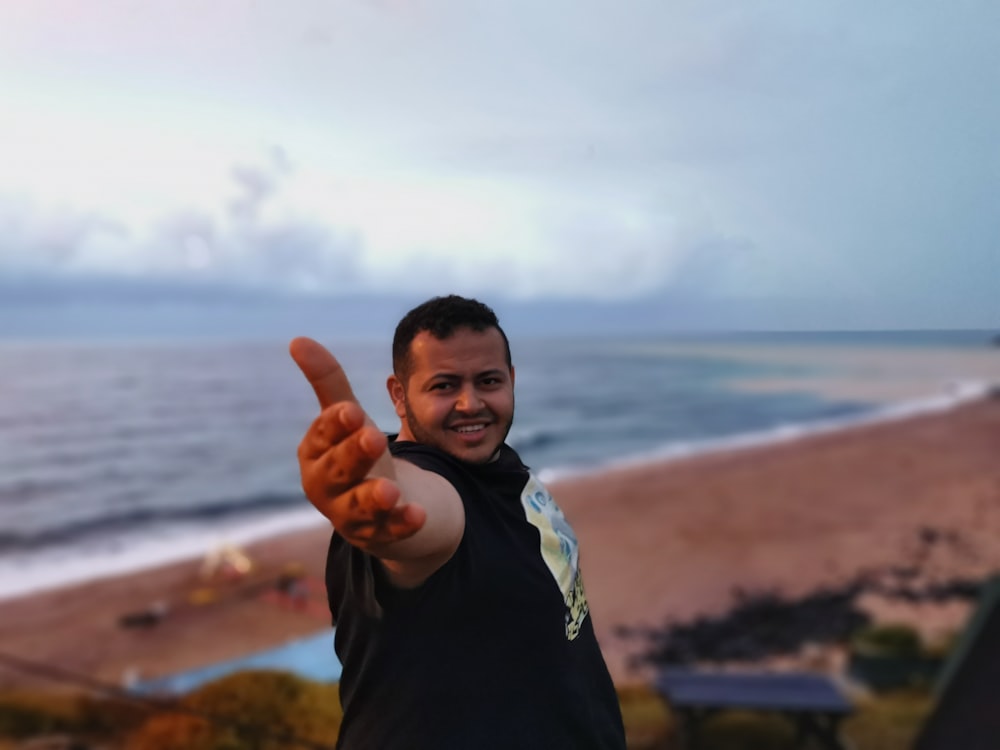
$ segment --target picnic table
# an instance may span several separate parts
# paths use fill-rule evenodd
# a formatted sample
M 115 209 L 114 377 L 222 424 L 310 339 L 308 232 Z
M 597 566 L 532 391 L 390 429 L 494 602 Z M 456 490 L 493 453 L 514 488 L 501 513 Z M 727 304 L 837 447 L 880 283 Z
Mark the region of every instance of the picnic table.
M 653 686 L 680 719 L 684 747 L 696 749 L 700 725 L 709 717 L 723 711 L 738 710 L 772 713 L 787 717 L 796 727 L 795 747 L 803 747 L 811 737 L 827 750 L 848 750 L 839 732 L 840 722 L 853 712 L 853 707 L 829 677 L 813 673 L 713 672 L 671 667 L 661 672 Z

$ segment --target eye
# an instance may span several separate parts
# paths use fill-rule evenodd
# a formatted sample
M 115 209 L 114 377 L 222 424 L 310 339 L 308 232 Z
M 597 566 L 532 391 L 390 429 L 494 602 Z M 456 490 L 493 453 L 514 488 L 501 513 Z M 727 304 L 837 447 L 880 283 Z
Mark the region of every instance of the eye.
M 439 382 L 431 385 L 430 388 L 432 390 L 446 390 L 451 388 L 453 384 L 446 382 Z

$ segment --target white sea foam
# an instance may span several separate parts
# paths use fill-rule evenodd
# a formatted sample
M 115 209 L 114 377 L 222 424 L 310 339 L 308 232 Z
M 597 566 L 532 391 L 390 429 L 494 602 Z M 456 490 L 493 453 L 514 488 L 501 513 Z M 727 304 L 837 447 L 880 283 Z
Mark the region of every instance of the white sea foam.
M 277 514 L 257 517 L 238 523 L 172 526 L 153 537 L 140 538 L 134 535 L 124 538 L 103 540 L 100 544 L 65 546 L 27 556 L 0 558 L 0 600 L 25 594 L 127 573 L 132 573 L 170 563 L 201 558 L 207 553 L 224 545 L 241 545 L 326 522 L 304 501 L 304 508 Z
M 31 555 L 0 559 L 0 599 L 121 574 L 136 572 L 168 563 L 199 558 L 224 544 L 240 545 L 322 523 L 315 510 L 306 505 L 302 509 L 252 518 L 235 524 L 231 522 L 169 527 L 154 538 L 139 539 L 135 536 L 102 542 L 100 547 L 73 545 Z M 564 478 L 592 475 L 611 469 L 625 468 L 730 450 L 785 442 L 860 426 L 889 422 L 948 410 L 986 395 L 994 386 L 979 382 L 955 382 L 947 393 L 915 400 L 884 405 L 860 415 L 778 426 L 768 430 L 738 434 L 715 439 L 675 442 L 660 446 L 648 452 L 585 467 L 557 467 L 540 470 L 542 481 L 551 482 Z
M 951 382 L 944 393 L 877 406 L 861 414 L 810 421 L 806 423 L 784 424 L 768 429 L 700 440 L 678 441 L 658 446 L 650 451 L 585 466 L 564 466 L 541 469 L 538 476 L 543 482 L 552 483 L 559 480 L 589 476 L 616 469 L 629 468 L 738 449 L 777 444 L 862 426 L 892 422 L 917 416 L 942 412 L 979 399 L 994 391 L 998 385 L 980 381 L 955 381 Z
M 64 541 L 28 550 L 15 547 L 0 556 L 0 598 L 140 570 L 175 561 L 198 558 L 223 543 L 240 544 L 324 522 L 305 500 L 291 510 L 181 523 L 173 520 L 177 497 L 197 508 L 199 498 L 259 496 L 263 486 L 296 486 L 294 460 L 284 457 L 312 416 L 313 403 L 299 396 L 300 382 L 288 382 L 270 358 L 237 348 L 188 352 L 179 360 L 189 363 L 178 370 L 175 353 L 150 351 L 137 358 L 127 348 L 116 357 L 95 357 L 90 380 L 83 379 L 61 349 L 47 350 L 51 363 L 43 372 L 72 373 L 74 377 L 48 384 L 42 397 L 35 393 L 37 356 L 18 382 L 24 393 L 8 388 L 0 401 L 7 409 L 7 432 L 0 434 L 14 448 L 0 457 L 0 471 L 10 502 L 1 508 L 8 533 L 15 541 L 41 528 Z M 652 398 L 663 404 L 690 396 L 689 379 L 706 380 L 709 386 L 696 392 L 704 409 L 714 408 L 714 376 L 726 387 L 733 385 L 729 348 L 719 360 L 678 357 L 668 352 L 616 368 L 608 364 L 617 360 L 586 355 L 567 360 L 564 352 L 547 350 L 535 357 L 539 371 L 551 374 L 526 391 L 521 402 L 534 422 L 521 418 L 510 439 L 531 448 L 546 480 L 748 446 L 781 442 L 854 426 L 947 409 L 982 395 L 995 365 L 991 350 L 969 365 L 967 355 L 883 352 L 811 352 L 797 360 L 789 350 L 759 352 L 752 347 L 735 359 L 755 357 L 766 363 L 777 357 L 792 365 L 821 364 L 817 372 L 838 379 L 878 378 L 895 398 L 895 374 L 919 375 L 919 388 L 952 380 L 946 391 L 929 398 L 877 404 L 860 416 L 782 425 L 769 430 L 739 433 L 714 439 L 672 442 L 622 459 L 613 459 L 636 444 L 622 441 L 635 423 L 647 432 L 673 413 L 649 408 Z M 115 537 L 114 525 L 78 536 L 57 536 L 67 521 L 66 508 L 75 508 L 85 517 L 115 516 L 114 501 L 132 497 L 133 485 L 143 491 L 143 506 L 170 519 L 135 524 Z M 828 384 L 809 369 L 806 377 L 765 376 L 765 410 L 770 399 Z M 53 459 L 61 445 L 98 444 L 125 431 L 110 454 L 67 465 Z M 577 439 L 597 435 L 608 442 L 609 461 L 581 466 L 560 465 L 560 456 L 589 455 L 592 445 Z M 72 427 L 58 409 L 38 417 L 37 404 L 60 404 L 60 397 L 78 405 L 78 438 L 51 445 Z M 57 468 L 62 486 L 25 496 L 26 480 L 50 479 Z M 121 381 L 147 383 L 159 396 L 138 401 L 134 391 L 111 386 Z M 720 429 L 755 423 L 756 409 L 736 413 Z M 749 396 L 735 405 L 755 404 L 757 390 L 740 381 L 735 386 Z M 164 439 L 182 416 L 190 429 L 176 438 Z M 843 398 L 843 390 L 817 390 L 828 402 Z M 150 422 L 142 408 L 155 406 L 163 422 Z M 698 420 L 698 410 L 682 415 L 682 429 Z M 268 374 L 267 400 L 260 398 L 262 373 Z M 954 381 L 953 372 L 970 374 L 978 381 Z M 48 429 L 45 440 L 33 440 L 31 430 Z M 248 366 L 234 369 L 229 364 L 238 354 Z M 245 415 L 256 415 L 249 430 Z M 130 422 L 139 408 L 141 420 Z

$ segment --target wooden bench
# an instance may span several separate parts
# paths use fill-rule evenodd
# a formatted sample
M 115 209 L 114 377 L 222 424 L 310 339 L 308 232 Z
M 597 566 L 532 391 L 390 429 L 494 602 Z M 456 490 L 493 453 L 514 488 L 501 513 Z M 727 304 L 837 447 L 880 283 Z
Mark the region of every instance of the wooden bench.
M 675 668 L 663 671 L 654 682 L 654 687 L 681 721 L 683 747 L 695 749 L 698 745 L 699 728 L 705 719 L 722 711 L 737 710 L 772 713 L 787 717 L 796 728 L 795 747 L 803 747 L 811 737 L 828 750 L 848 750 L 839 732 L 840 722 L 853 712 L 853 707 L 830 678 L 810 673 L 766 673 L 712 672 Z

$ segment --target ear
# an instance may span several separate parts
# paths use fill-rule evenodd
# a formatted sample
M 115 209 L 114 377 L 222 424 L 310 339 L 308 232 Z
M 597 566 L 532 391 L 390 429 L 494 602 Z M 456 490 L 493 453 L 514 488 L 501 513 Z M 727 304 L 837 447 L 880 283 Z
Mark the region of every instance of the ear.
M 515 380 L 515 369 L 513 365 L 511 365 L 510 368 L 510 374 L 511 384 L 513 387 Z
M 389 396 L 393 403 L 396 414 L 401 420 L 405 420 L 406 415 L 405 402 L 405 388 L 403 384 L 397 376 L 394 374 L 388 377 L 386 384 Z

